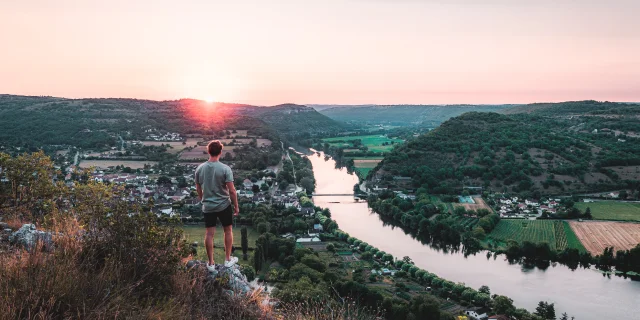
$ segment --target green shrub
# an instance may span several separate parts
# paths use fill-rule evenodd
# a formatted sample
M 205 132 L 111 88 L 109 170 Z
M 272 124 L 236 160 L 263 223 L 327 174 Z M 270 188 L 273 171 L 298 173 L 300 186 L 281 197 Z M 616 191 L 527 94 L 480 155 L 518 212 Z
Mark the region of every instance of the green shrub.
M 248 281 L 252 281 L 255 279 L 256 273 L 253 267 L 249 266 L 243 266 L 242 271 L 242 273 L 246 276 Z

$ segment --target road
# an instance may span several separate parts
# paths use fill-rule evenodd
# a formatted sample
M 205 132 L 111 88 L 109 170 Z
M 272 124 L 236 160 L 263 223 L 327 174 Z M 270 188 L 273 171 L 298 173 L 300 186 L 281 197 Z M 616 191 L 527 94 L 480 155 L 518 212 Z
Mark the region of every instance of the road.
M 286 158 L 291 162 L 293 170 L 292 171 L 294 179 L 294 184 L 296 187 L 296 192 L 298 189 L 297 180 L 295 171 L 296 171 L 292 160 L 289 153 L 289 150 L 285 150 L 283 142 L 281 140 L 281 147 L 283 151 L 286 155 Z
M 124 151 L 124 146 L 125 142 L 121 136 L 119 134 L 118 137 L 120 139 L 121 143 L 120 151 Z

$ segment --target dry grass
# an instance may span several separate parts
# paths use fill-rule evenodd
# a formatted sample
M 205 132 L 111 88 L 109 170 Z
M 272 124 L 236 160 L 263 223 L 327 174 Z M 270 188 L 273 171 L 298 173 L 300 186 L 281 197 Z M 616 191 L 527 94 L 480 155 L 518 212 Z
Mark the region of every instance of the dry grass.
M 259 292 L 249 295 L 229 295 L 222 282 L 209 280 L 205 271 L 201 269 L 186 270 L 176 258 L 182 252 L 179 245 L 167 240 L 180 236 L 165 228 L 146 224 L 150 221 L 143 218 L 124 221 L 123 216 L 117 217 L 121 224 L 108 224 L 113 230 L 98 229 L 99 237 L 88 236 L 77 220 L 63 214 L 53 213 L 50 219 L 44 223 L 54 234 L 54 250 L 45 253 L 41 244 L 29 252 L 14 247 L 0 256 L 0 319 L 117 319 L 268 319 L 273 318 L 271 308 L 263 306 Z M 144 229 L 159 236 L 132 236 L 123 241 L 130 243 L 127 249 L 113 238 L 128 238 L 122 235 L 132 228 Z M 13 227 L 22 222 L 14 219 L 6 221 Z
M 614 247 L 614 250 L 629 250 L 640 244 L 640 224 L 636 223 L 611 222 L 599 221 L 585 221 L 583 222 L 573 221 L 568 222 L 578 238 L 589 252 L 593 255 L 601 255 L 606 247 Z
M 292 303 L 281 306 L 279 314 L 284 315 L 283 319 L 300 320 L 314 319 L 315 320 L 344 320 L 348 319 L 359 320 L 367 320 L 384 319 L 383 314 L 379 311 L 374 311 L 367 308 L 363 308 L 354 302 L 348 300 L 343 303 L 339 303 L 325 300 L 321 301 L 309 303 Z

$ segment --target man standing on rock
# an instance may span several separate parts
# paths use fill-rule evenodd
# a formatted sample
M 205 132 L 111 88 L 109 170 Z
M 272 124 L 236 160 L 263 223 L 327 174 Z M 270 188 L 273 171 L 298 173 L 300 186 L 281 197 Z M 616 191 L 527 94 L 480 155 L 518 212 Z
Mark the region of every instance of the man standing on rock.
M 197 192 L 202 204 L 202 209 L 204 217 L 206 230 L 205 241 L 205 245 L 208 258 L 207 267 L 210 272 L 215 271 L 214 256 L 214 237 L 217 221 L 220 220 L 224 231 L 225 259 L 225 266 L 229 267 L 237 263 L 238 257 L 231 257 L 231 253 L 233 242 L 232 226 L 233 222 L 233 216 L 239 215 L 239 209 L 236 190 L 234 186 L 232 169 L 219 161 L 223 147 L 222 143 L 218 140 L 214 140 L 208 144 L 207 149 L 210 156 L 208 161 L 199 165 L 195 172 L 195 179 Z

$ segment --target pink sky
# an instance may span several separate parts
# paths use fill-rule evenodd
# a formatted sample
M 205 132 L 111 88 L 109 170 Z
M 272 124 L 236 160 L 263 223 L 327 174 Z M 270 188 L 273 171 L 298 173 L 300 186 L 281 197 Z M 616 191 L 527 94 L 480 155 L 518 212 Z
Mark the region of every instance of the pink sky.
M 292 1 L 130 0 L 40 0 L 18 1 L 0 1 L 0 93 L 73 97 L 129 97 L 155 99 L 193 98 L 267 105 L 289 102 L 350 104 L 367 103 L 387 104 L 492 103 L 519 103 L 591 99 L 617 101 L 640 101 L 640 1 L 462 0 L 352 0 Z

